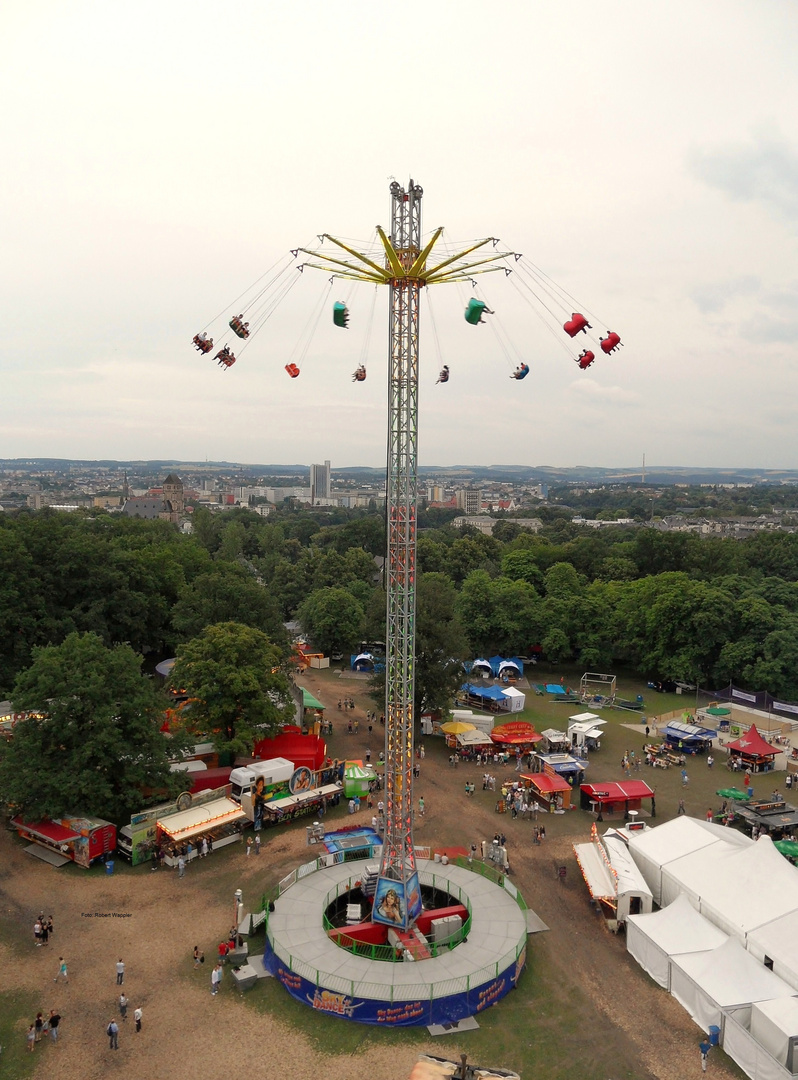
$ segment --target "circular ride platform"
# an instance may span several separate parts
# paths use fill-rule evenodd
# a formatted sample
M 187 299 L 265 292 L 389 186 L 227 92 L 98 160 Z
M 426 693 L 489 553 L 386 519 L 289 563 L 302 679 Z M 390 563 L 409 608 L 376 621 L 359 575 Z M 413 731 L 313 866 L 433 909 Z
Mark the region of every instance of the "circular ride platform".
M 515 886 L 505 876 L 500 884 L 469 869 L 422 860 L 417 864 L 420 883 L 460 896 L 471 912 L 471 928 L 467 938 L 454 947 L 438 949 L 438 955 L 421 960 L 389 963 L 360 956 L 336 944 L 323 929 L 322 916 L 332 898 L 359 883 L 365 864 L 349 862 L 325 865 L 330 856 L 301 867 L 281 883 L 281 891 L 268 918 L 264 965 L 296 999 L 321 1012 L 361 1022 L 387 1026 L 408 1026 L 452 1023 L 481 1012 L 513 989 L 525 965 L 527 933 L 526 907 Z

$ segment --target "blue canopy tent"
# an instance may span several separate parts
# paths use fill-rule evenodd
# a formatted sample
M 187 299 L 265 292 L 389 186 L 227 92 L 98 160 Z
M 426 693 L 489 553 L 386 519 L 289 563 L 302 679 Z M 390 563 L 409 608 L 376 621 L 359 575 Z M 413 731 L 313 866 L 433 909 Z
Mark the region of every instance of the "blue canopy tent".
M 505 658 L 497 655 L 490 658 L 490 665 L 492 674 L 495 678 L 504 673 L 508 665 L 513 665 L 517 670 L 519 676 L 523 673 L 523 662 L 517 657 Z
M 717 737 L 717 731 L 686 723 L 671 721 L 664 730 L 662 734 L 666 745 L 670 748 L 686 754 L 704 753 L 711 748 L 712 740 Z
M 495 712 L 508 710 L 509 700 L 501 688 L 496 686 L 483 686 L 467 683 L 460 688 L 462 692 L 466 697 L 468 703 L 487 711 Z

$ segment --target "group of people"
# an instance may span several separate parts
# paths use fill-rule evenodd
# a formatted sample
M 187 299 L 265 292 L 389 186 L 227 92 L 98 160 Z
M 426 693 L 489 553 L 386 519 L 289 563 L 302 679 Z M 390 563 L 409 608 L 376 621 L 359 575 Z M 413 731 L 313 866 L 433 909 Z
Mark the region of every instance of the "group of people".
M 34 925 L 34 937 L 36 946 L 48 946 L 50 937 L 53 935 L 53 920 L 51 916 L 46 919 L 42 913 L 40 913 Z
M 198 837 L 193 845 L 191 841 L 178 845 L 174 843 L 171 847 L 159 846 L 154 850 L 151 869 L 154 871 L 163 868 L 166 858 L 170 857 L 174 861 L 172 866 L 177 868 L 181 878 L 185 871 L 185 867 L 192 857 L 205 858 L 213 853 L 213 837 L 209 835 L 202 837 Z
M 34 1023 L 30 1025 L 27 1034 L 27 1049 L 33 1053 L 36 1043 L 39 1043 L 46 1034 L 50 1034 L 52 1042 L 56 1043 L 58 1039 L 58 1031 L 62 1016 L 55 1010 L 51 1010 L 49 1017 L 45 1018 L 42 1012 L 37 1013 Z

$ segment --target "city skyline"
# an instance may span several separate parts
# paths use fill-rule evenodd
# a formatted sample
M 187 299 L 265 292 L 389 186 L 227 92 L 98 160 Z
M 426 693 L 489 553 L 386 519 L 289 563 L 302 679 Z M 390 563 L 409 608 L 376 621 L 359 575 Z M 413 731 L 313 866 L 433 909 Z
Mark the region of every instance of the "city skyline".
M 496 315 L 485 326 L 471 327 L 462 318 L 469 291 L 453 284 L 422 297 L 419 464 L 449 468 L 462 461 L 632 468 L 641 458 L 674 466 L 791 469 L 798 451 L 792 415 L 798 336 L 798 124 L 787 106 L 797 92 L 798 13 L 784 0 L 761 6 L 735 0 L 645 8 L 618 0 L 600 7 L 576 0 L 541 11 L 515 0 L 488 15 L 474 0 L 430 6 L 417 17 L 412 73 L 396 71 L 381 90 L 363 94 L 357 73 L 396 37 L 396 12 L 353 0 L 347 18 L 313 0 L 276 13 L 240 0 L 226 13 L 177 1 L 166 10 L 147 1 L 133 14 L 94 3 L 69 11 L 49 0 L 33 8 L 13 0 L 0 17 L 9 55 L 0 79 L 9 107 L 0 120 L 15 165 L 0 177 L 5 258 L 0 273 L 4 331 L 0 455 L 34 457 L 248 461 L 339 460 L 379 467 L 386 457 L 387 291 L 337 282 L 308 270 L 228 372 L 193 350 L 190 338 L 287 253 L 327 231 L 368 245 L 374 224 L 388 224 L 390 177 L 424 186 L 424 235 L 443 225 L 452 246 L 491 235 L 548 274 L 595 322 L 596 332 L 618 331 L 625 347 L 582 373 L 572 361 L 584 344 L 547 331 L 510 274 L 478 282 Z M 217 79 L 201 57 L 243 22 L 246 27 Z M 391 82 L 405 77 L 424 88 L 400 111 L 391 106 Z M 348 331 L 332 326 L 332 302 L 341 299 L 351 308 Z M 521 356 L 532 368 L 523 384 L 508 379 Z M 301 354 L 301 376 L 290 380 L 283 367 Z M 350 381 L 362 358 L 368 366 L 366 383 Z M 442 363 L 452 370 L 448 385 L 434 385 Z

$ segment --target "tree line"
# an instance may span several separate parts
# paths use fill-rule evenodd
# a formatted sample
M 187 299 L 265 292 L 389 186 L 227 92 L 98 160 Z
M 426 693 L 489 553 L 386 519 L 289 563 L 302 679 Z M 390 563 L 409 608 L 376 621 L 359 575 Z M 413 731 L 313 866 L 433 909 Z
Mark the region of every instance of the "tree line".
M 104 775 L 104 761 L 122 761 L 131 739 L 142 741 L 131 712 L 127 729 L 120 710 L 122 700 L 134 703 L 133 713 L 156 718 L 164 709 L 153 682 L 142 674 L 142 655 L 178 655 L 175 673 L 195 697 L 189 729 L 162 738 L 188 736 L 206 725 L 230 751 L 245 751 L 254 729 L 275 727 L 286 714 L 290 640 L 283 623 L 296 618 L 321 651 L 346 657 L 363 640 L 385 640 L 384 516 L 361 511 L 284 508 L 265 519 L 247 510 L 215 515 L 201 508 L 193 515 L 194 535 L 185 536 L 167 522 L 129 519 L 101 512 L 67 515 L 51 511 L 4 515 L 0 520 L 0 698 L 9 697 L 17 708 L 60 710 L 60 726 L 30 732 L 25 754 L 49 761 L 43 737 L 71 731 L 75 760 L 90 760 L 95 773 Z M 659 532 L 646 527 L 582 530 L 555 514 L 536 535 L 511 522 L 499 520 L 492 536 L 451 527 L 441 516 L 430 517 L 418 537 L 416 709 L 447 707 L 462 675 L 461 662 L 481 654 L 525 655 L 538 647 L 544 660 L 578 663 L 588 670 L 610 670 L 622 664 L 649 676 L 719 686 L 731 682 L 798 700 L 798 535 L 764 532 L 743 541 Z M 71 699 L 99 691 L 88 674 L 93 663 L 108 673 L 106 697 L 90 699 L 83 713 Z M 166 747 L 155 738 L 136 758 L 137 766 L 164 758 Z M 89 754 L 82 742 L 91 713 L 104 717 Z M 137 695 L 119 673 L 134 668 L 145 690 Z M 11 766 L 6 752 L 0 762 L 0 789 L 7 794 Z M 122 782 L 127 801 L 138 779 Z M 107 798 L 118 801 L 123 797 L 112 785 Z M 65 682 L 66 670 L 80 673 Z

